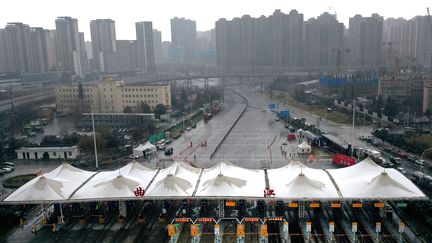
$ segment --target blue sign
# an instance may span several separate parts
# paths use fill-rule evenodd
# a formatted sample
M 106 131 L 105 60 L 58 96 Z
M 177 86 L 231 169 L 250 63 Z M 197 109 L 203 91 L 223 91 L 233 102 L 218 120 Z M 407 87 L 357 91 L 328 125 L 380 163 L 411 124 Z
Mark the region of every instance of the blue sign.
M 272 103 L 268 105 L 268 108 L 271 109 L 275 109 L 276 108 L 276 104 Z
M 283 110 L 279 112 L 279 115 L 284 118 L 289 117 L 290 116 L 290 112 L 287 110 Z

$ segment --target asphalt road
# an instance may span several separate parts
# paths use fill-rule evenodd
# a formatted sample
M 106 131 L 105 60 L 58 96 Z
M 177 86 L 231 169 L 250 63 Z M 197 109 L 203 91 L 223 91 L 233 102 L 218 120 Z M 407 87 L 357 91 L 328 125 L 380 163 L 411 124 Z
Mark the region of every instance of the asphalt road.
M 260 168 L 263 162 L 271 162 L 270 167 L 279 167 L 284 165 L 291 159 L 282 157 L 280 146 L 282 142 L 286 142 L 287 129 L 283 127 L 283 123 L 275 121 L 275 114 L 267 109 L 267 105 L 270 101 L 259 94 L 257 87 L 233 86 L 231 88 L 246 98 L 248 103 L 248 107 L 243 115 L 228 135 L 224 141 L 223 137 L 228 133 L 230 127 L 239 116 L 246 105 L 243 99 L 229 90 L 225 91 L 225 102 L 223 106 L 224 110 L 206 124 L 202 122 L 198 124 L 196 129 L 192 129 L 171 144 L 175 152 L 171 159 L 195 163 L 199 166 L 204 167 L 212 166 L 220 160 L 227 160 L 237 165 L 252 168 Z M 115 219 L 110 219 L 106 225 L 99 225 L 93 222 L 82 226 L 75 221 L 70 220 L 60 232 L 52 233 L 48 227 L 36 234 L 29 233 L 32 226 L 28 224 L 22 228 L 18 228 L 10 235 L 9 242 L 26 242 L 30 241 L 37 242 L 75 242 L 79 241 L 104 242 L 164 242 L 166 238 L 166 222 L 161 223 L 157 222 L 159 212 L 161 212 L 161 203 L 157 204 L 146 210 L 146 224 L 137 226 L 136 217 L 133 213 L 129 216 L 125 224 L 118 224 Z M 351 137 L 351 126 L 342 126 L 329 122 L 322 122 L 321 127 L 323 131 L 330 132 L 342 139 L 349 141 L 353 144 L 367 148 L 372 146 L 355 138 L 372 128 L 357 128 L 355 137 Z M 311 123 L 316 122 L 316 117 L 308 113 L 292 110 L 295 116 L 304 117 Z M 168 218 L 172 219 L 178 212 L 180 201 L 168 211 Z M 293 151 L 298 143 L 294 142 L 288 145 L 288 151 Z M 211 160 L 210 156 L 223 139 L 222 144 Z M 25 169 L 31 171 L 37 169 L 39 164 L 35 164 Z M 49 166 L 43 165 L 45 171 L 57 165 L 53 163 Z M 207 147 L 201 145 L 202 141 L 207 141 Z M 165 158 L 162 152 L 159 152 L 159 158 Z M 327 221 L 331 220 L 324 215 L 322 220 Z M 289 216 L 287 211 L 287 219 L 296 220 Z M 302 221 L 299 228 L 305 228 Z M 308 212 L 308 215 L 313 215 L 313 212 Z M 17 170 L 21 169 L 17 163 Z M 344 212 L 350 216 L 351 212 Z

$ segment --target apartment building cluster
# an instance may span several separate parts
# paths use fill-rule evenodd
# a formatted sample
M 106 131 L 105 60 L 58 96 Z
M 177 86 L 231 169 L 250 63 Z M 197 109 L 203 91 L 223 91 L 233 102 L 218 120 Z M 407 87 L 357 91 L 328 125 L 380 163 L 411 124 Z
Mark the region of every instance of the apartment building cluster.
M 317 17 L 305 20 L 303 15 L 294 9 L 287 14 L 277 9 L 272 15 L 255 18 L 248 15 L 230 20 L 220 19 L 216 22 L 216 43 L 217 65 L 227 67 L 259 67 L 263 66 L 280 67 L 319 67 L 335 69 L 339 65 L 363 69 L 375 68 L 380 65 L 385 64 L 394 65 L 397 57 L 401 63 L 406 60 L 411 65 L 429 65 L 432 50 L 431 21 L 427 16 L 418 16 L 409 20 L 401 19 L 385 19 L 377 14 L 367 17 L 356 15 L 349 19 L 349 24 L 348 28 L 338 21 L 335 14 L 324 13 Z
M 74 84 L 60 85 L 55 87 L 55 95 L 57 107 L 57 111 L 67 113 L 78 111 L 87 112 L 108 113 L 123 113 L 126 107 L 131 107 L 133 111 L 138 111 L 143 103 L 148 104 L 152 110 L 158 104 L 162 104 L 168 107 L 171 107 L 171 89 L 169 84 L 155 85 L 125 85 L 123 81 L 119 81 L 110 79 L 106 79 L 95 85 L 81 84 Z
M 56 30 L 49 30 L 41 28 L 31 27 L 22 23 L 8 23 L 4 29 L 0 29 L 0 72 L 40 73 L 56 70 L 66 72 L 70 72 L 78 75 L 82 75 L 88 71 L 88 62 L 87 55 L 84 44 L 84 34 L 78 30 L 78 20 L 70 17 L 60 17 L 55 20 Z
M 149 73 L 155 73 L 155 53 L 153 33 L 158 31 L 153 29 L 152 22 L 145 21 L 136 23 L 136 40 L 116 40 L 115 21 L 108 19 L 98 19 L 90 22 L 91 36 L 91 45 L 86 45 L 84 33 L 79 32 L 77 19 L 69 17 L 59 17 L 55 20 L 56 30 L 50 30 L 34 27 L 21 23 L 8 23 L 4 29 L 0 29 L 0 72 L 31 73 L 45 73 L 51 71 L 58 71 L 68 74 L 83 77 L 87 72 L 96 71 L 104 73 L 135 71 L 143 71 Z M 162 56 L 161 51 L 162 42 L 160 33 L 156 35 L 158 57 Z

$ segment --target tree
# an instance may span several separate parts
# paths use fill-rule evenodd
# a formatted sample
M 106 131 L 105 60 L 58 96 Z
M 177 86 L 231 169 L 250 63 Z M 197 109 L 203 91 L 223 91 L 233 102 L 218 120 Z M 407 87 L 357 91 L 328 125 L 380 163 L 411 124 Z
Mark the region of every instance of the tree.
M 81 82 L 80 80 L 78 87 L 78 97 L 80 101 L 81 111 L 82 114 L 84 111 L 84 90 Z
M 131 133 L 133 140 L 138 141 L 142 139 L 143 139 L 145 131 L 145 129 L 141 127 L 136 127 L 132 129 Z
M 151 113 L 151 109 L 149 105 L 146 103 L 142 102 L 141 105 L 141 112 L 144 113 Z
M 383 105 L 382 98 L 381 96 L 377 96 L 377 98 L 373 100 L 373 102 L 370 108 L 370 110 L 375 111 L 373 112 L 380 113 L 381 111 L 381 109 Z
M 0 140 L 0 162 L 1 162 L 7 159 L 6 152 L 4 150 L 4 143 L 1 137 Z
M 157 115 L 159 116 L 165 114 L 167 109 L 166 109 L 165 105 L 161 104 L 157 104 L 155 107 L 153 112 Z
M 181 101 L 183 101 L 185 104 L 188 100 L 188 98 L 184 87 L 183 86 L 180 97 Z
M 386 101 L 386 104 L 383 111 L 386 116 L 394 117 L 397 113 L 398 107 L 395 101 L 389 96 Z
M 124 113 L 133 113 L 133 110 L 131 106 L 126 106 L 124 109 Z
M 84 136 L 80 137 L 79 145 L 80 149 L 81 149 L 87 152 L 92 152 L 94 148 L 94 145 L 93 136 Z M 97 134 L 96 137 L 96 143 L 98 152 L 100 152 L 104 151 L 107 146 L 107 143 L 105 139 L 99 134 Z

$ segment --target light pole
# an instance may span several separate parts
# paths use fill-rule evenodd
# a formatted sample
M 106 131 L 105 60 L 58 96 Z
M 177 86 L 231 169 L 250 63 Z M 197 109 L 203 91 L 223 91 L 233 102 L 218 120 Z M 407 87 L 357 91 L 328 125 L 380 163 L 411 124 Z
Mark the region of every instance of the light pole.
M 96 169 L 98 169 L 98 162 L 97 149 L 96 138 L 96 134 L 94 120 L 93 105 L 91 105 L 91 115 L 92 123 L 93 133 L 94 147 L 95 157 Z
M 420 159 L 420 169 L 419 171 L 420 173 L 419 177 L 420 175 L 420 180 L 421 180 L 423 176 L 422 173 L 423 164 L 424 162 L 423 157 L 426 152 L 432 150 L 432 147 L 431 147 L 427 149 L 422 152 Z
M 383 128 L 383 112 L 384 108 L 381 108 L 381 128 Z
M 353 111 L 352 124 L 352 138 L 354 138 L 355 134 L 354 135 L 355 131 L 355 113 L 356 105 L 356 101 L 354 98 L 352 107 Z

